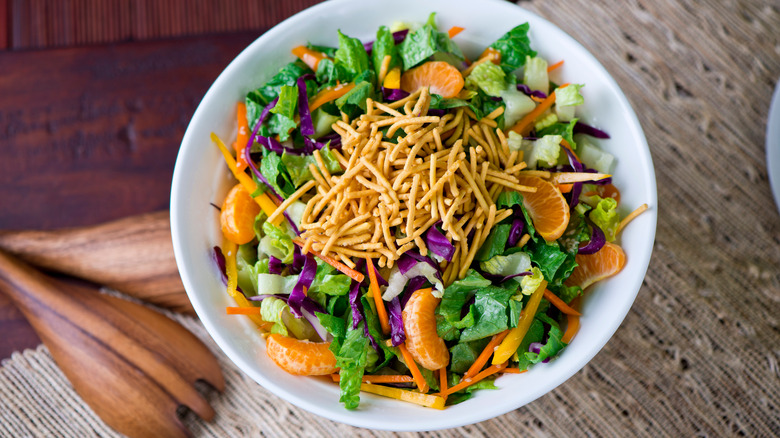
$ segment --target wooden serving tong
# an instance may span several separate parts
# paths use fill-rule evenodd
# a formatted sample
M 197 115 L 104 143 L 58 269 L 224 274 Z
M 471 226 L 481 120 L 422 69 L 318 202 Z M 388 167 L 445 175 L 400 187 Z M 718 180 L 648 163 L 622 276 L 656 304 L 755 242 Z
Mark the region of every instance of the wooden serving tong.
M 182 284 L 174 257 L 171 237 L 169 214 L 166 210 L 122 219 L 94 226 L 48 231 L 0 231 L 0 249 L 30 264 L 46 270 L 62 273 L 106 286 L 147 302 L 179 312 L 195 314 Z
M 196 380 L 203 380 L 219 391 L 224 391 L 225 383 L 216 358 L 200 340 L 178 323 L 147 307 L 99 292 L 99 283 L 153 303 L 182 311 L 192 311 L 180 281 L 173 257 L 167 212 L 125 219 L 94 227 L 48 232 L 29 231 L 0 233 L 0 288 L 21 310 L 48 348 L 58 365 L 82 398 L 109 426 L 130 437 L 177 437 L 190 435 L 176 413 L 183 404 L 205 420 L 211 420 L 216 413 L 194 386 Z M 37 270 L 6 251 L 43 268 L 84 278 L 96 283 L 78 283 L 73 280 L 53 278 Z

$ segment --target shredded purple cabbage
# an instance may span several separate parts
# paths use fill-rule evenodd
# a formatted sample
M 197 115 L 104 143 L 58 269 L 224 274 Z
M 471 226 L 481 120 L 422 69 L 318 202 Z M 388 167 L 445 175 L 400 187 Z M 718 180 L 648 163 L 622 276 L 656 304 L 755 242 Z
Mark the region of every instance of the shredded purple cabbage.
M 321 143 L 323 146 L 327 144 L 330 149 L 334 149 L 339 150 L 341 149 L 341 137 L 337 132 L 332 132 L 317 139 L 317 143 Z
M 401 89 L 395 89 L 382 87 L 382 91 L 383 97 L 385 101 L 396 101 L 404 98 L 410 95 L 409 93 Z
M 284 265 L 281 260 L 273 256 L 269 256 L 269 260 L 268 267 L 270 274 L 281 275 Z
M 606 238 L 603 230 L 594 223 L 588 220 L 588 224 L 590 225 L 591 229 L 591 236 L 589 242 L 584 246 L 579 248 L 578 251 L 579 254 L 593 254 L 599 251 L 604 245 L 606 241 Z
M 403 29 L 392 34 L 395 44 L 399 44 L 399 43 L 403 42 L 409 31 L 409 29 Z M 363 44 L 364 48 L 370 56 L 373 48 L 374 41 L 370 41 Z
M 310 253 L 305 256 L 305 261 L 297 282 L 292 291 L 289 298 L 288 303 L 292 314 L 298 318 L 302 317 L 301 308 L 307 297 L 304 291 L 304 288 L 309 289 L 316 275 L 317 267 L 316 258 Z
M 609 134 L 604 131 L 582 122 L 578 121 L 575 125 L 573 129 L 573 133 L 576 134 L 580 133 L 601 139 L 608 139 L 610 138 Z
M 410 279 L 407 283 L 405 292 L 401 294 L 400 303 L 402 308 L 404 308 L 409 299 L 414 292 L 422 288 L 429 281 L 423 276 L 417 276 Z
M 253 129 L 253 131 L 248 141 L 247 147 L 247 151 L 251 147 L 258 132 L 271 110 L 275 107 L 278 102 L 278 96 L 264 108 L 259 117 Z M 247 159 L 248 157 L 248 151 L 247 153 Z
M 391 331 L 391 340 L 393 346 L 398 346 L 406 340 L 403 324 L 403 320 L 401 304 L 398 295 L 389 302 L 388 309 L 389 323 Z
M 445 115 L 446 114 L 446 110 L 442 109 L 428 109 L 427 114 L 429 116 L 436 116 L 441 117 Z
M 360 287 L 360 283 L 354 280 L 353 280 L 350 288 L 349 295 L 349 302 L 351 310 L 352 318 L 352 328 L 356 329 L 359 324 L 363 319 L 363 317 L 359 307 L 360 305 L 360 295 L 359 291 Z
M 507 242 L 507 247 L 514 247 L 519 241 L 523 233 L 524 229 L 524 224 L 522 220 L 518 217 L 513 219 Z
M 561 146 L 567 155 L 568 159 L 573 171 L 578 172 L 582 172 L 585 170 L 585 166 L 576 158 L 572 151 L 565 147 Z M 575 208 L 579 202 L 579 197 L 581 193 L 582 189 L 582 182 L 577 182 L 572 185 L 572 190 L 570 193 L 570 200 L 569 205 L 571 209 Z
M 281 294 L 260 294 L 262 295 L 251 296 L 253 297 L 249 297 L 246 299 L 253 301 L 261 301 L 265 299 L 266 298 L 276 298 L 284 301 L 287 302 L 289 298 L 289 295 Z
M 529 96 L 540 98 L 542 99 L 547 98 L 547 95 L 543 92 L 539 90 L 533 90 L 525 84 L 519 83 L 521 84 L 517 84 L 517 89 L 525 94 Z
M 439 229 L 435 226 L 430 227 L 426 234 L 426 244 L 429 250 L 435 254 L 443 258 L 448 262 L 451 262 L 456 248 L 453 245 Z
M 310 78 L 314 79 L 314 76 L 310 74 L 306 74 L 297 79 L 298 93 L 298 103 L 300 119 L 300 131 L 302 135 L 306 137 L 309 136 L 314 135 L 315 132 L 309 107 L 307 92 L 306 80 Z

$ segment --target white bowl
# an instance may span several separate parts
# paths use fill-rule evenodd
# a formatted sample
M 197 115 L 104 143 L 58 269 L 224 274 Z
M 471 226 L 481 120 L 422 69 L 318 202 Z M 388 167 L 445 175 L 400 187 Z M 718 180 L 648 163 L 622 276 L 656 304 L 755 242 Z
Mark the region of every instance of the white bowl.
M 476 423 L 516 409 L 549 392 L 580 370 L 606 344 L 623 320 L 639 291 L 650 259 L 656 228 L 656 185 L 650 153 L 636 115 L 614 80 L 586 49 L 551 23 L 517 6 L 501 0 L 433 0 L 422 3 L 418 0 L 332 0 L 312 7 L 280 23 L 252 43 L 222 72 L 200 103 L 185 134 L 174 170 L 171 198 L 171 220 L 175 255 L 186 290 L 200 319 L 217 344 L 238 367 L 269 391 L 301 408 L 329 419 L 365 428 L 404 431 L 434 430 Z M 518 24 L 529 22 L 532 47 L 552 63 L 563 58 L 566 62 L 554 77 L 563 82 L 585 83 L 582 119 L 607 131 L 612 137 L 599 143 L 618 159 L 613 181 L 621 189 L 623 215 L 645 202 L 651 208 L 631 223 L 622 234 L 621 244 L 627 255 L 627 264 L 620 274 L 591 288 L 584 301 L 580 332 L 560 357 L 547 364 L 534 365 L 528 373 L 502 376 L 495 382 L 500 389 L 479 391 L 471 400 L 439 411 L 363 393 L 359 409 L 349 412 L 339 402 L 338 386 L 321 378 L 295 377 L 284 372 L 266 357 L 264 341 L 245 318 L 225 315 L 224 307 L 232 304 L 210 255 L 212 246 L 220 244 L 218 212 L 210 203 L 219 205 L 231 182 L 221 155 L 208 137 L 212 131 L 227 141 L 235 136 L 235 105 L 250 91 L 264 84 L 282 66 L 293 60 L 290 49 L 307 42 L 337 46 L 337 29 L 366 41 L 374 40 L 377 27 L 399 21 L 423 23 L 434 10 L 441 30 L 457 25 L 466 28 L 455 40 L 472 59 L 500 36 Z

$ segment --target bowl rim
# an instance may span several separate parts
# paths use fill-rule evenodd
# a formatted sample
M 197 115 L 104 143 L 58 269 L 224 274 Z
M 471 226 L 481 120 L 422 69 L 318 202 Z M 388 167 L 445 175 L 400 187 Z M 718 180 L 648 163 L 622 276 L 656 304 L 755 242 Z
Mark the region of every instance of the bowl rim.
M 206 314 L 196 292 L 197 287 L 192 281 L 188 266 L 184 261 L 184 237 L 179 224 L 185 220 L 179 207 L 186 197 L 184 187 L 185 171 L 182 162 L 194 143 L 202 142 L 202 139 L 193 139 L 193 126 L 205 117 L 205 107 L 245 58 L 251 57 L 280 34 L 310 17 L 327 9 L 342 7 L 361 0 L 329 0 L 306 9 L 286 19 L 267 31 L 241 51 L 220 74 L 203 97 L 197 108 L 183 137 L 173 174 L 171 193 L 171 230 L 175 256 L 185 289 L 201 321 L 218 346 L 237 367 L 273 394 L 305 410 L 326 418 L 355 426 L 383 430 L 406 431 L 437 430 L 471 424 L 501 415 L 533 401 L 565 382 L 580 370 L 604 347 L 623 321 L 635 301 L 648 267 L 653 248 L 657 219 L 657 187 L 649 147 L 636 114 L 625 95 L 612 76 L 594 56 L 577 41 L 548 20 L 517 5 L 501 0 L 483 0 L 479 5 L 491 8 L 504 8 L 522 11 L 522 15 L 534 26 L 544 25 L 554 30 L 583 56 L 589 59 L 600 75 L 607 80 L 606 86 L 617 91 L 617 99 L 625 113 L 631 134 L 638 140 L 637 150 L 643 152 L 639 158 L 643 161 L 642 168 L 650 171 L 647 180 L 649 193 L 646 202 L 651 208 L 643 214 L 646 226 L 652 229 L 650 242 L 643 253 L 632 253 L 630 257 L 638 259 L 641 273 L 632 283 L 630 303 L 600 332 L 602 336 L 591 342 L 593 346 L 584 354 L 565 361 L 560 380 L 542 386 L 526 400 L 516 403 L 505 403 L 493 410 L 490 415 L 466 412 L 456 418 L 446 415 L 422 422 L 394 423 L 375 423 L 365 416 L 356 416 L 339 404 L 335 410 L 311 402 L 302 394 L 292 393 L 273 380 L 252 370 L 253 364 L 247 361 L 230 346 L 224 333 Z M 389 3 L 393 0 L 382 0 Z

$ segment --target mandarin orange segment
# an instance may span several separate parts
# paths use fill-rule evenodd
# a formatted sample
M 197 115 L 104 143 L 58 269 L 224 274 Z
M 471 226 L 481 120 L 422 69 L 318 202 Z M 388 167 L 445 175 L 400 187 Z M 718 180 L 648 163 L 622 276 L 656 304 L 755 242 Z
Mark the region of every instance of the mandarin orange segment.
M 260 213 L 261 208 L 242 184 L 236 184 L 227 195 L 221 208 L 220 221 L 223 234 L 230 241 L 237 244 L 244 244 L 250 242 L 255 237 L 254 228 L 255 217 Z
M 423 87 L 428 87 L 431 94 L 438 94 L 445 98 L 449 98 L 456 97 L 463 88 L 464 84 L 463 76 L 457 68 L 446 62 L 440 61 L 429 61 L 419 66 L 406 71 L 401 77 L 400 85 L 402 90 L 412 93 Z
M 287 372 L 294 375 L 328 375 L 337 371 L 336 359 L 333 353 L 329 350 L 330 342 L 313 342 L 306 340 L 300 340 L 279 334 L 270 334 L 266 340 L 266 351 L 271 360 Z
M 406 336 L 405 346 L 415 361 L 428 370 L 437 370 L 447 366 L 449 362 L 449 352 L 444 341 L 437 335 L 437 326 L 434 312 L 441 299 L 434 297 L 430 288 L 415 291 L 409 299 L 402 313 L 403 324 Z
M 569 205 L 559 190 L 552 183 L 537 177 L 520 175 L 518 179 L 520 185 L 535 187 L 537 191 L 532 193 L 523 192 L 523 203 L 531 218 L 536 231 L 548 242 L 556 240 L 562 236 L 568 225 L 570 218 Z
M 603 279 L 613 276 L 622 270 L 626 262 L 626 257 L 624 252 L 621 247 L 614 243 L 606 242 L 604 246 L 597 252 L 593 254 L 578 254 L 574 257 L 577 265 L 574 269 L 571 276 L 564 282 L 568 286 L 580 286 L 583 290 L 594 283 Z

